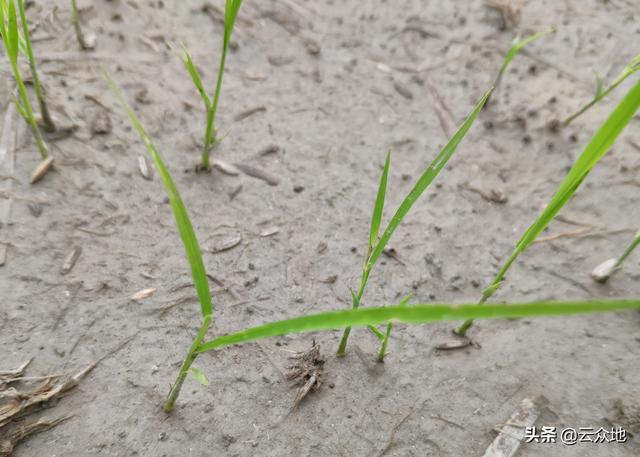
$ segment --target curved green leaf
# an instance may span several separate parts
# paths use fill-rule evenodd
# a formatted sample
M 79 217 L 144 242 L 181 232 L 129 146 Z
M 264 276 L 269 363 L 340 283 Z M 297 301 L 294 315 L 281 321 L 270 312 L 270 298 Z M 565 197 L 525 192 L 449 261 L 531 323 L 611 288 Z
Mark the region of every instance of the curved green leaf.
M 109 76 L 105 74 L 108 83 L 129 117 L 135 129 L 143 141 L 157 168 L 166 189 L 180 234 L 192 272 L 194 283 L 201 307 L 201 311 L 204 318 L 211 317 L 213 310 L 210 289 L 199 245 L 188 214 L 172 178 L 161 157 L 131 106 L 127 102 L 121 90 Z
M 342 328 L 352 326 L 364 326 L 390 322 L 421 323 L 467 319 L 486 319 L 551 316 L 619 311 L 640 308 L 640 300 L 614 301 L 538 302 L 523 304 L 494 304 L 482 306 L 475 304 L 454 305 L 445 304 L 381 307 L 372 307 L 329 312 L 305 316 L 274 322 L 216 338 L 200 345 L 199 352 L 203 352 L 226 346 L 287 334 Z
M 517 37 L 513 40 L 511 48 L 508 51 L 499 70 L 498 76 L 496 79 L 497 83 L 508 66 L 513 59 L 524 47 L 532 42 L 537 40 L 547 35 L 555 32 L 555 28 L 553 27 L 543 31 L 527 37 L 523 39 Z

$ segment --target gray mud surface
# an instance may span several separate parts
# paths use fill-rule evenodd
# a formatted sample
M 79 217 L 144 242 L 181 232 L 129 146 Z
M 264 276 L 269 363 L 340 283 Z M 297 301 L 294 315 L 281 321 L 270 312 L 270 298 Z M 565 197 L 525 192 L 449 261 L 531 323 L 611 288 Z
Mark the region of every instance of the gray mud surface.
M 376 363 L 377 340 L 364 329 L 353 330 L 346 358 L 334 358 L 341 331 L 275 338 L 204 354 L 196 363 L 212 383 L 207 388 L 188 378 L 173 415 L 162 413 L 161 404 L 199 325 L 199 311 L 182 246 L 157 172 L 150 182 L 139 174 L 137 160 L 146 151 L 105 84 L 99 69 L 106 68 L 123 87 L 166 160 L 191 215 L 209 273 L 229 287 L 227 292 L 214 283 L 216 314 L 210 337 L 290 316 L 350 307 L 348 287 L 357 287 L 378 180 L 386 150 L 392 150 L 386 218 L 491 83 L 513 36 L 557 25 L 558 32 L 533 44 L 514 60 L 496 94 L 437 181 L 420 200 L 391 240 L 397 258 L 384 257 L 373 273 L 363 306 L 391 304 L 412 291 L 415 302 L 476 302 L 522 232 L 533 221 L 587 141 L 630 85 L 626 84 L 566 129 L 553 131 L 548 124 L 569 114 L 594 95 L 593 68 L 610 81 L 638 50 L 640 10 L 635 0 L 526 1 L 518 25 L 504 30 L 499 13 L 479 1 L 245 1 L 233 36 L 238 48 L 229 54 L 219 115 L 220 130 L 230 133 L 213 155 L 221 160 L 255 167 L 280 181 L 275 187 L 245 174 L 194 173 L 204 126 L 203 106 L 179 60 L 164 44 L 185 42 L 211 89 L 218 62 L 222 30 L 220 20 L 202 10 L 203 1 L 80 1 L 85 29 L 98 34 L 95 51 L 80 52 L 71 27 L 68 1 L 38 2 L 27 11 L 34 26 L 35 51 L 55 116 L 80 126 L 71 136 L 52 142 L 56 168 L 35 186 L 28 179 L 39 158 L 21 120 L 14 176 L 11 187 L 12 210 L 0 236 L 8 246 L 7 262 L 0 270 L 0 369 L 11 369 L 32 355 L 31 375 L 77 369 L 108 355 L 50 414 L 71 413 L 75 417 L 17 447 L 14 456 L 480 456 L 523 398 L 544 395 L 550 403 L 537 424 L 561 427 L 606 427 L 621 403 L 627 412 L 640 409 L 639 312 L 564 318 L 479 322 L 469 334 L 481 346 L 440 354 L 433 347 L 450 337 L 452 323 L 395 327 L 385 364 Z M 637 116 L 561 214 L 594 226 L 586 236 L 561 237 L 533 245 L 516 264 L 494 301 L 640 297 L 638 254 L 606 285 L 598 285 L 587 276 L 594 266 L 621 251 L 639 225 L 640 122 Z M 308 349 L 314 337 L 326 356 L 324 385 L 291 412 L 295 392 L 284 378 L 290 352 Z M 625 444 L 527 444 L 519 456 L 637 456 L 640 452 L 638 432 Z M 8 64 L 2 57 L 0 99 L 6 108 L 12 83 Z M 66 256 L 76 245 L 83 251 L 69 274 L 60 272 Z M 575 231 L 579 227 L 555 220 L 543 236 Z M 108 116 L 113 128 L 106 134 L 90 133 L 98 116 Z M 158 289 L 152 297 L 135 302 L 129 297 L 146 287 Z M 214 254 L 216 246 L 240 235 L 241 244 Z M 509 198 L 501 204 L 483 198 L 494 190 Z M 278 145 L 276 153 L 260 154 L 269 145 Z M 265 107 L 239 121 L 245 111 Z

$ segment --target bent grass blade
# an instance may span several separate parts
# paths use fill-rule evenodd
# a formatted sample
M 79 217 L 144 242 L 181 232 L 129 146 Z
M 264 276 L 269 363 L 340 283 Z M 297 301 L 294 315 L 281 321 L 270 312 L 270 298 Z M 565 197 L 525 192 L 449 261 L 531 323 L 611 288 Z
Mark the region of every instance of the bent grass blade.
M 514 38 L 512 45 L 505 56 L 494 82 L 494 87 L 498 86 L 502 78 L 504 73 L 511 62 L 522 49 L 529 44 L 545 36 L 555 32 L 555 28 L 553 27 L 522 39 L 519 37 Z
M 393 322 L 410 323 L 414 324 L 456 320 L 468 318 L 475 319 L 506 319 L 526 317 L 561 316 L 578 314 L 597 313 L 630 310 L 640 308 L 640 300 L 621 300 L 617 301 L 536 302 L 523 304 L 492 304 L 480 307 L 475 304 L 456 305 L 452 304 L 421 304 L 409 306 L 375 307 L 336 311 L 303 316 L 270 323 L 216 338 L 199 345 L 198 352 L 204 352 L 223 347 L 271 337 L 290 334 L 342 328 L 349 326 L 363 326 Z
M 610 148 L 624 128 L 628 124 L 640 105 L 640 80 L 631 89 L 609 117 L 598 130 L 563 180 L 550 202 L 530 227 L 526 230 L 509 257 L 497 274 L 492 282 L 484 291 L 479 304 L 485 303 L 501 285 L 506 273 L 517 258 L 537 237 L 548 225 L 561 209 L 571 198 L 591 170 Z M 474 322 L 467 319 L 456 332 L 463 337 Z
M 605 89 L 602 88 L 602 80 L 596 72 L 596 93 L 594 98 L 588 103 L 582 107 L 573 114 L 569 116 L 563 121 L 563 125 L 566 126 L 589 109 L 596 104 L 614 90 L 631 75 L 640 70 L 640 53 L 633 58 L 611 84 Z
M 172 387 L 164 407 L 165 411 L 170 412 L 173 407 L 185 379 L 190 370 L 191 365 L 198 355 L 196 350 L 204 339 L 209 328 L 212 318 L 213 308 L 210 289 L 198 241 L 186 209 L 173 180 L 160 155 L 136 114 L 125 98 L 121 90 L 109 76 L 105 74 L 108 83 L 114 93 L 127 114 L 135 129 L 144 143 L 157 168 L 168 195 L 176 222 L 191 270 L 203 317 L 203 323 L 186 356 L 175 383 Z

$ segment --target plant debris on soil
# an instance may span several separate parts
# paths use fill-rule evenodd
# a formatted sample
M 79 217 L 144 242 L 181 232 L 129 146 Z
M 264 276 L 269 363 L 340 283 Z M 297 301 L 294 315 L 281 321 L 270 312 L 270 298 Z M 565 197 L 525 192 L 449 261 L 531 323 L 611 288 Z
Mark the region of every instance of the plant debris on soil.
M 11 455 L 15 446 L 31 435 L 49 429 L 71 417 L 70 415 L 61 416 L 54 419 L 41 417 L 34 421 L 28 421 L 26 417 L 36 414 L 45 409 L 54 406 L 56 401 L 69 391 L 78 385 L 81 379 L 96 366 L 94 362 L 75 374 L 65 376 L 56 374 L 34 377 L 26 377 L 25 372 L 33 359 L 29 359 L 14 370 L 0 371 L 0 457 L 5 457 Z M 40 381 L 35 387 L 27 388 L 22 388 L 25 384 L 29 386 L 36 381 Z
M 308 350 L 301 352 L 297 352 L 289 357 L 293 362 L 286 374 L 286 379 L 291 382 L 295 386 L 299 387 L 296 394 L 292 410 L 297 408 L 299 404 L 310 392 L 318 390 L 321 387 L 324 373 L 325 358 L 320 352 L 320 347 L 314 339 L 311 346 Z

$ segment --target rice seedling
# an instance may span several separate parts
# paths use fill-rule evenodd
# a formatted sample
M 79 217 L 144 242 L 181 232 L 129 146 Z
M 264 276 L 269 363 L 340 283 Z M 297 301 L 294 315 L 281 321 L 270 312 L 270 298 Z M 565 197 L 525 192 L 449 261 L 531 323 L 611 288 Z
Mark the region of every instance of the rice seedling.
M 621 268 L 623 263 L 640 243 L 640 229 L 635 235 L 633 239 L 622 254 L 622 255 L 617 258 L 608 259 L 599 265 L 592 271 L 591 275 L 595 281 L 602 283 L 606 283 L 614 273 Z
M 357 309 L 360 305 L 371 271 L 393 234 L 413 205 L 429 186 L 444 167 L 455 151 L 457 147 L 472 125 L 493 90 L 493 88 L 485 94 L 460 127 L 427 168 L 401 203 L 382 234 L 378 233 L 381 225 L 390 159 L 390 154 L 388 154 L 381 178 L 372 216 L 368 246 L 361 276 L 358 292 L 351 291 L 352 299 L 352 308 Z M 347 327 L 344 331 L 337 353 L 338 356 L 344 356 L 351 328 Z M 379 330 L 373 326 L 369 328 L 385 345 L 389 338 Z
M 18 95 L 13 95 L 14 101 L 21 116 L 26 120 L 32 131 L 39 151 L 43 159 L 47 159 L 49 151 L 43 139 L 29 99 L 25 83 L 19 67 L 18 60 L 21 49 L 26 53 L 30 64 L 34 86 L 38 100 L 41 104 L 41 110 L 43 114 L 43 122 L 48 115 L 38 77 L 31 47 L 23 1 L 18 0 L 18 7 L 23 31 L 21 35 L 18 26 L 18 14 L 14 0 L 0 0 L 0 32 L 7 55 L 11 65 L 11 69 L 17 85 Z
M 163 406 L 168 413 L 173 409 L 185 379 L 189 373 L 202 384 L 210 384 L 203 372 L 191 366 L 201 353 L 231 345 L 286 334 L 359 326 L 372 326 L 387 323 L 387 341 L 393 322 L 418 323 L 458 320 L 466 318 L 485 319 L 544 316 L 554 316 L 611 311 L 618 311 L 640 308 L 640 300 L 596 302 L 542 302 L 516 305 L 510 304 L 496 304 L 480 307 L 476 305 L 434 304 L 422 304 L 407 306 L 408 297 L 397 306 L 344 310 L 308 315 L 274 322 L 206 340 L 206 336 L 212 322 L 213 308 L 211 294 L 198 242 L 186 209 L 177 189 L 158 151 L 133 110 L 126 100 L 120 88 L 107 76 L 108 83 L 123 107 L 153 160 L 168 194 L 174 216 L 190 267 L 201 309 L 202 324 L 182 364 L 177 377 Z M 385 232 L 372 250 L 370 261 L 374 262 L 391 234 L 414 202 L 410 200 L 403 204 Z M 490 92 L 488 91 L 452 140 L 455 144 L 463 137 Z M 451 142 L 449 148 L 445 147 L 447 153 L 437 162 L 428 176 L 435 176 L 456 148 Z M 431 181 L 422 178 L 415 188 L 424 190 Z M 379 225 L 376 221 L 382 217 L 376 216 L 374 220 L 374 227 Z M 380 350 L 383 355 L 386 349 L 386 342 Z M 373 212 L 382 214 L 381 208 Z M 413 195 L 418 196 L 421 191 Z
M 563 125 L 566 126 L 593 106 L 605 97 L 625 81 L 628 77 L 632 75 L 640 69 L 640 53 L 634 57 L 614 80 L 606 89 L 603 89 L 603 84 L 602 79 L 596 72 L 596 91 L 594 97 L 590 102 L 583 106 L 574 113 L 566 118 L 563 122 Z
M 506 273 L 521 253 L 525 251 L 537 237 L 549 224 L 566 203 L 570 200 L 590 171 L 607 152 L 624 128 L 628 124 L 640 105 L 640 81 L 633 86 L 611 114 L 594 135 L 559 186 L 551 200 L 539 216 L 525 232 L 510 255 L 489 286 L 483 291 L 482 296 L 478 304 L 482 305 L 498 290 L 505 278 Z M 463 337 L 473 324 L 473 320 L 467 320 L 455 332 Z
M 206 125 L 203 143 L 203 150 L 201 162 L 197 168 L 200 170 L 208 170 L 210 167 L 210 152 L 222 140 L 217 136 L 216 119 L 217 111 L 221 90 L 226 58 L 235 21 L 243 0 L 226 0 L 222 49 L 213 100 L 208 96 L 203 84 L 202 79 L 196 66 L 193 61 L 191 56 L 184 46 L 180 57 L 203 101 L 206 113 Z
M 390 156 L 388 156 L 382 173 L 371 222 L 369 241 L 359 289 L 357 293 L 351 292 L 353 308 L 358 308 L 371 271 L 379 255 L 384 249 L 392 233 L 406 215 L 413 204 L 426 189 L 449 159 L 477 116 L 478 112 L 486 106 L 494 90 L 499 83 L 507 67 L 515 57 L 526 45 L 556 31 L 552 28 L 522 39 L 516 36 L 503 61 L 495 79 L 492 89 L 488 92 L 449 143 L 443 149 L 426 170 L 410 193 L 406 196 L 381 238 L 378 237 L 385 197 Z M 378 359 L 381 363 L 384 359 L 389 338 L 392 328 L 390 323 L 384 333 L 372 325 L 369 330 L 380 339 L 381 345 L 378 355 Z M 346 328 L 337 353 L 338 357 L 344 355 L 351 328 Z

